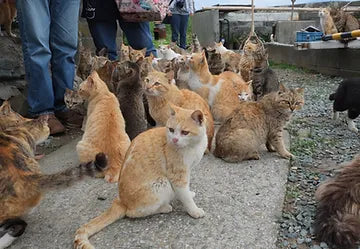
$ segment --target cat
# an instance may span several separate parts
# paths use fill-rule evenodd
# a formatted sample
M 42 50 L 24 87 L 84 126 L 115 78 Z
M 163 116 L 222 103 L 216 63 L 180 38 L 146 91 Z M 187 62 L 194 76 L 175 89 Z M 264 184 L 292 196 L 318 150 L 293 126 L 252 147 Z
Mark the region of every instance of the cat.
M 244 50 L 243 54 L 240 60 L 239 66 L 240 70 L 240 74 L 242 78 L 246 81 L 250 81 L 252 78 L 251 71 L 254 67 L 255 66 L 255 62 L 253 54 L 254 53 L 250 50 Z
M 106 54 L 106 50 L 105 48 L 101 50 L 100 49 L 99 55 L 97 55 L 93 56 L 90 51 L 80 47 L 79 50 L 79 62 L 77 67 L 76 74 L 79 77 L 83 80 L 85 80 L 90 74 L 93 70 L 96 70 L 104 66 L 109 60 L 108 58 L 104 56 Z M 74 89 L 77 90 L 79 86 L 74 86 Z
M 221 54 L 221 55 L 225 53 L 229 52 L 231 52 L 229 53 L 234 52 L 230 50 L 225 47 L 222 42 L 214 42 L 214 47 L 216 52 Z
M 212 75 L 218 75 L 225 71 L 225 63 L 222 59 L 221 54 L 215 51 L 217 50 L 214 49 L 205 49 L 205 52 L 206 58 L 208 62 L 209 71 L 210 71 Z
M 240 75 L 236 74 L 230 71 L 226 71 L 221 74 L 221 75 L 224 79 L 228 79 L 227 80 L 232 82 L 232 86 L 236 93 L 238 97 L 239 101 L 249 101 L 253 100 L 253 95 L 252 80 L 245 82 Z
M 27 121 L 29 121 L 32 119 L 28 119 L 23 117 L 12 109 L 9 101 L 4 101 L 0 107 L 0 131 L 6 129 L 6 128 L 16 126 L 21 124 Z
M 78 91 L 76 91 L 66 88 L 64 96 L 64 100 L 65 104 L 68 109 L 73 111 L 84 117 L 83 120 L 83 122 L 81 128 L 82 131 L 85 131 L 85 129 L 87 118 L 87 104 L 85 100 L 78 94 Z M 71 129 L 71 125 L 67 125 L 70 127 Z
M 160 59 L 171 60 L 173 59 L 181 56 L 181 54 L 176 53 L 174 50 L 173 51 L 169 45 L 161 45 L 158 50 L 158 56 Z
M 315 197 L 318 203 L 315 217 L 314 228 L 314 232 L 318 241 L 323 241 L 333 248 L 353 249 L 358 248 L 358 244 L 360 237 L 360 207 L 359 202 L 360 162 L 360 156 L 358 155 L 353 161 L 349 163 L 333 178 L 326 181 L 319 186 L 315 194 Z
M 175 74 L 176 85 L 177 85 L 179 89 L 189 89 L 189 87 L 188 83 L 190 74 L 190 70 L 189 66 L 187 62 L 188 58 L 188 56 L 182 56 L 178 58 L 177 58 L 172 61 L 173 63 L 173 67 Z
M 26 214 L 38 205 L 46 191 L 65 188 L 78 181 L 85 176 L 92 176 L 104 170 L 106 166 L 106 156 L 100 152 L 96 157 L 95 161 L 69 168 L 61 172 L 49 175 L 42 174 L 38 164 L 34 157 L 34 152 L 36 145 L 44 141 L 48 138 L 50 131 L 47 123 L 47 119 L 43 118 L 36 119 L 27 121 L 15 127 L 10 127 L 0 132 L 0 159 L 1 163 L 0 172 L 0 192 L 1 196 L 0 201 L 0 248 L 4 248 L 8 246 L 18 237 L 23 233 L 26 227 L 26 223 L 20 217 Z
M 200 53 L 202 50 L 202 48 L 198 39 L 197 35 L 194 32 L 192 35 L 192 53 Z
M 319 12 L 320 21 L 320 25 L 324 34 L 327 35 L 333 34 L 338 32 L 338 31 L 330 14 L 330 13 L 329 9 L 325 8 L 321 8 Z
M 173 50 L 176 53 L 180 55 L 186 55 L 187 53 L 188 52 L 184 49 L 179 47 L 175 42 L 171 42 L 169 45 L 169 48 Z M 167 46 L 162 45 L 161 44 L 160 48 L 163 47 L 167 48 L 165 47 Z
M 149 73 L 148 77 L 145 79 L 146 85 L 146 95 L 148 100 L 150 113 L 158 126 L 165 126 L 170 116 L 170 108 L 169 103 L 185 109 L 198 109 L 204 114 L 208 141 L 208 149 L 211 150 L 212 139 L 214 135 L 214 125 L 213 118 L 208 105 L 203 98 L 194 92 L 186 89 L 179 90 L 173 78 L 173 72 L 167 74 L 160 72 L 154 71 Z
M 304 89 L 285 89 L 283 86 L 279 92 L 273 92 L 264 96 L 259 102 L 241 102 L 239 108 L 235 110 L 229 118 L 220 128 L 216 136 L 216 145 L 214 155 L 230 163 L 240 162 L 244 160 L 259 160 L 258 148 L 265 143 L 267 148 L 270 152 L 275 151 L 279 153 L 281 157 L 288 159 L 294 156 L 289 152 L 285 148 L 282 136 L 283 128 L 290 119 L 293 111 L 301 109 L 304 103 L 303 94 Z
M 338 112 L 342 112 L 347 110 L 348 120 L 347 118 L 348 126 L 349 130 L 357 133 L 358 131 L 354 122 L 354 121 L 360 114 L 360 78 L 354 78 L 352 79 L 348 79 L 341 82 L 335 93 L 334 93 L 329 96 L 329 100 L 334 101 L 333 106 L 333 119 L 336 120 L 340 117 Z
M 120 61 L 129 61 L 130 59 L 130 50 L 129 46 L 125 45 L 122 42 L 121 46 L 120 55 Z
M 258 100 L 265 95 L 272 92 L 279 91 L 279 82 L 276 74 L 272 69 L 268 67 L 264 68 L 257 67 L 252 70 L 252 85 L 254 96 L 254 101 Z
M 359 29 L 360 27 L 359 21 L 351 14 L 346 12 L 342 9 L 335 8 L 331 8 L 330 13 L 330 14 L 333 19 L 335 25 L 339 33 L 340 32 L 348 32 Z
M 140 67 L 138 63 L 128 61 L 118 63 L 112 75 L 112 79 L 114 83 L 116 94 L 115 94 L 118 99 L 120 104 L 120 108 L 125 121 L 126 132 L 131 140 L 132 140 L 139 134 L 147 129 L 147 122 L 146 120 L 143 99 L 144 86 L 140 76 Z
M 197 110 L 187 110 L 177 107 L 173 107 L 171 115 L 165 127 L 154 128 L 142 133 L 133 140 L 125 159 L 118 185 L 119 191 L 119 195 L 113 202 L 110 208 L 102 214 L 81 227 L 77 231 L 75 236 L 74 245 L 74 249 L 87 249 L 94 248 L 89 241 L 89 237 L 121 218 L 127 217 L 136 218 L 144 217 L 160 213 L 170 213 L 173 209 L 170 203 L 175 198 L 179 200 L 184 205 L 185 209 L 190 216 L 194 218 L 202 218 L 205 214 L 204 210 L 197 207 L 193 199 L 196 194 L 190 190 L 190 172 L 193 167 L 199 163 L 202 158 L 207 146 L 206 128 L 204 122 L 204 117 L 201 111 Z
M 225 121 L 230 114 L 239 106 L 238 94 L 234 88 L 234 84 L 246 84 L 239 75 L 232 72 L 225 72 L 219 75 L 212 75 L 209 70 L 204 51 L 201 53 L 194 53 L 189 60 L 190 72 L 189 83 L 188 81 L 189 88 L 197 93 L 207 101 L 211 109 L 214 120 L 221 123 Z
M 231 71 L 237 73 L 241 72 L 240 71 L 240 67 L 239 67 L 242 55 L 241 57 L 241 55 L 237 53 L 232 51 L 233 52 L 227 52 L 222 54 L 221 57 L 225 65 L 225 71 Z
M 2 36 L 3 35 L 1 31 L 1 25 L 4 25 L 5 30 L 8 36 L 11 37 L 16 37 L 16 35 L 12 33 L 12 29 L 11 26 L 13 21 L 16 16 L 16 12 L 17 12 L 16 8 L 16 4 L 15 1 L 4 0 L 0 2 L 0 36 Z
M 130 45 L 129 48 L 129 57 L 130 61 L 135 62 L 136 62 L 140 59 L 144 59 L 145 58 L 147 49 L 145 48 L 139 50 L 133 49 Z
M 86 162 L 94 160 L 96 154 L 102 152 L 106 154 L 109 160 L 109 166 L 105 173 L 105 180 L 109 182 L 116 182 L 118 179 L 122 164 L 125 157 L 125 154 L 130 144 L 130 140 L 125 131 L 125 122 L 120 109 L 118 100 L 114 94 L 110 92 L 107 86 L 99 77 L 96 71 L 93 71 L 87 79 L 81 83 L 78 91 L 80 96 L 86 100 L 88 104 L 87 109 L 87 119 L 84 133 L 82 139 L 78 143 L 76 147 L 77 152 L 80 162 Z

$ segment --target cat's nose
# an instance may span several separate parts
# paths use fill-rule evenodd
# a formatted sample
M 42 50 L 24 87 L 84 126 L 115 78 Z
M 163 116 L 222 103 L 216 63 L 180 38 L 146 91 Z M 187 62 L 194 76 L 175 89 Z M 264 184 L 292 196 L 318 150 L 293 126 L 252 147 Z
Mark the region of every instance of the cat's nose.
M 173 138 L 172 140 L 175 145 L 178 141 L 178 138 Z

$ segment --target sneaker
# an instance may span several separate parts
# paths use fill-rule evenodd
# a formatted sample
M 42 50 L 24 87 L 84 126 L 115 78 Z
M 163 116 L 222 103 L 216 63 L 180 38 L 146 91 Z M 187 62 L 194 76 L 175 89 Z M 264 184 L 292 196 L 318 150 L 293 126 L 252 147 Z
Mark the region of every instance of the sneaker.
M 66 127 L 71 128 L 80 128 L 82 127 L 83 119 L 84 119 L 83 115 L 79 114 L 79 113 L 72 110 L 66 110 L 68 111 L 55 112 L 55 115 Z
M 54 114 L 44 114 L 39 116 L 47 116 L 48 120 L 48 126 L 50 130 L 50 135 L 58 134 L 61 133 L 65 132 L 66 129 L 65 128 L 60 121 L 56 118 Z

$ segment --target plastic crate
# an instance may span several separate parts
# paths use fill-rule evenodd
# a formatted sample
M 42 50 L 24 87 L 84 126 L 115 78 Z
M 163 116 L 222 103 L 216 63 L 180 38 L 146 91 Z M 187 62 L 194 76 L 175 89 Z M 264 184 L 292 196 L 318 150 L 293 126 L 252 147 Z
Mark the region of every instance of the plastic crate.
M 296 42 L 309 42 L 322 40 L 321 39 L 323 35 L 323 32 L 311 32 L 301 31 L 297 31 L 296 34 Z

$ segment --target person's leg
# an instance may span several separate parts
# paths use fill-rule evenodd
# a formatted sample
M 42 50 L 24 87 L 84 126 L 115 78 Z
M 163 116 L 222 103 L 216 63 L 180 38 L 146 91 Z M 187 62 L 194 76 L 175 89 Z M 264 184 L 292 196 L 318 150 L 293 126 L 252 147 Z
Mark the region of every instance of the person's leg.
M 55 111 L 61 111 L 65 109 L 64 96 L 66 87 L 72 90 L 75 73 L 75 60 L 74 58 L 77 51 L 78 21 L 78 16 L 80 4 L 80 0 L 51 0 L 50 3 L 51 20 L 50 31 L 50 48 L 52 53 L 51 64 L 52 80 L 54 92 L 54 105 Z
M 110 60 L 117 60 L 117 47 L 116 43 L 117 25 L 116 20 L 107 22 L 101 22 L 93 20 L 88 20 L 88 24 L 90 32 L 94 42 L 97 51 L 98 53 L 101 49 L 106 48 L 108 53 L 108 56 Z
M 181 16 L 177 14 L 173 14 L 171 18 L 171 26 L 172 36 L 171 38 L 172 42 L 178 43 L 178 39 L 180 28 L 180 20 Z
M 28 85 L 28 96 L 27 100 L 29 105 L 29 115 L 33 116 L 41 114 L 52 113 L 54 110 L 54 95 L 49 66 L 51 57 L 51 53 L 49 45 L 50 23 L 51 23 L 49 5 L 49 0 L 40 0 L 35 2 L 31 1 L 17 0 L 17 14 L 22 42 L 26 78 Z
M 186 49 L 186 40 L 187 30 L 189 15 L 181 15 L 180 28 L 180 47 L 184 49 Z
M 152 37 L 150 31 L 150 27 L 148 22 L 133 23 L 129 22 L 125 22 L 119 19 L 119 23 L 121 28 L 125 34 L 128 41 L 131 47 L 138 50 L 146 47 L 147 49 L 146 56 L 151 55 L 149 54 L 153 52 L 154 56 L 158 56 L 155 48 L 153 44 Z

